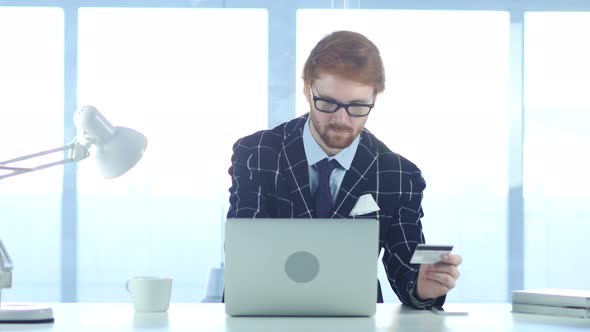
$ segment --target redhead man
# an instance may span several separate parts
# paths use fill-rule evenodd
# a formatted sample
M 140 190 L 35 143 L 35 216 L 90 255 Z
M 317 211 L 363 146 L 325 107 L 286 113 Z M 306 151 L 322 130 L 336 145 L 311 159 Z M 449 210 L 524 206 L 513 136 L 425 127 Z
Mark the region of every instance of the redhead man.
M 232 165 L 229 170 L 232 180 L 228 218 L 377 218 L 380 226 L 379 250 L 384 250 L 383 262 L 391 287 L 402 303 L 419 308 L 443 305 L 447 292 L 454 288 L 459 275 L 457 267 L 463 259 L 457 255 L 444 255 L 442 262 L 430 265 L 412 265 L 410 259 L 417 245 L 424 242 L 421 221 L 423 214 L 421 204 L 425 181 L 416 165 L 390 149 L 364 127 L 368 117 L 385 85 L 384 68 L 378 47 L 363 35 L 348 31 L 336 31 L 321 39 L 310 53 L 303 70 L 303 91 L 309 106 L 309 113 L 268 130 L 260 131 L 238 140 L 233 147 Z M 379 206 L 375 211 L 362 215 L 350 214 L 360 196 L 369 197 Z M 379 285 L 377 302 L 383 302 Z

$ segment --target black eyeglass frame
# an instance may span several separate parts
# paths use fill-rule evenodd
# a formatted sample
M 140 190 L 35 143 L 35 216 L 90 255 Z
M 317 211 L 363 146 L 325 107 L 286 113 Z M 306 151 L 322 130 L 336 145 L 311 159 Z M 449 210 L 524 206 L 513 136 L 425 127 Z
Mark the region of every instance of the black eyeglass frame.
M 313 92 L 313 90 L 310 85 L 310 92 L 312 96 L 312 99 L 314 103 L 314 107 L 319 111 L 325 113 L 335 113 L 343 107 L 347 113 L 351 117 L 364 117 L 368 116 L 371 111 L 374 107 L 374 103 L 369 104 L 359 103 L 341 103 L 334 100 L 320 97 L 316 96 Z M 348 108 L 353 106 L 368 107 L 369 109 L 366 114 L 361 115 L 351 114 Z M 317 101 L 321 101 L 333 104 L 335 105 L 335 109 L 331 111 L 326 111 L 328 110 L 317 108 Z

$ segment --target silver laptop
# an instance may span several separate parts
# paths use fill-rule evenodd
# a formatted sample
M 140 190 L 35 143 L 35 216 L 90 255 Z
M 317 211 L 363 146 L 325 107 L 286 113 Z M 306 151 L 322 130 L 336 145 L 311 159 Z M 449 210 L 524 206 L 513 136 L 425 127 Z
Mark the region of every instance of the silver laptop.
M 226 314 L 234 316 L 370 316 L 375 313 L 377 296 L 377 270 L 379 225 L 376 219 L 228 219 L 225 225 L 225 301 Z

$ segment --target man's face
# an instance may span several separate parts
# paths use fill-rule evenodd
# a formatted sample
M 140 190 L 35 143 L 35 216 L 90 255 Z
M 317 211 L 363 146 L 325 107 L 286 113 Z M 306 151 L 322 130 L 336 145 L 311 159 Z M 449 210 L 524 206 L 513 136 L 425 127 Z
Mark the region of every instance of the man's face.
M 325 113 L 318 110 L 314 105 L 312 94 L 318 97 L 345 104 L 354 103 L 370 104 L 374 102 L 374 87 L 357 82 L 349 80 L 330 74 L 322 74 L 319 79 L 315 80 L 313 84 L 304 88 L 306 97 L 310 105 L 311 128 L 312 134 L 325 151 L 327 149 L 334 154 L 349 146 L 360 133 L 363 129 L 368 117 L 353 117 L 349 116 L 345 109 L 341 108 L 333 113 Z

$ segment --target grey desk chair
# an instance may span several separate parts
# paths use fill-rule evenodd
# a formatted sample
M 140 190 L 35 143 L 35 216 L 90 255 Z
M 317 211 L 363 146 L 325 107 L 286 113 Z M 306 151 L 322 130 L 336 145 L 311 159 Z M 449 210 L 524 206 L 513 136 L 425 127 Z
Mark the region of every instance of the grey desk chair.
M 220 267 L 210 269 L 207 284 L 206 292 L 205 296 L 201 301 L 201 303 L 221 303 L 222 301 L 224 285 L 224 272 L 223 265 Z

